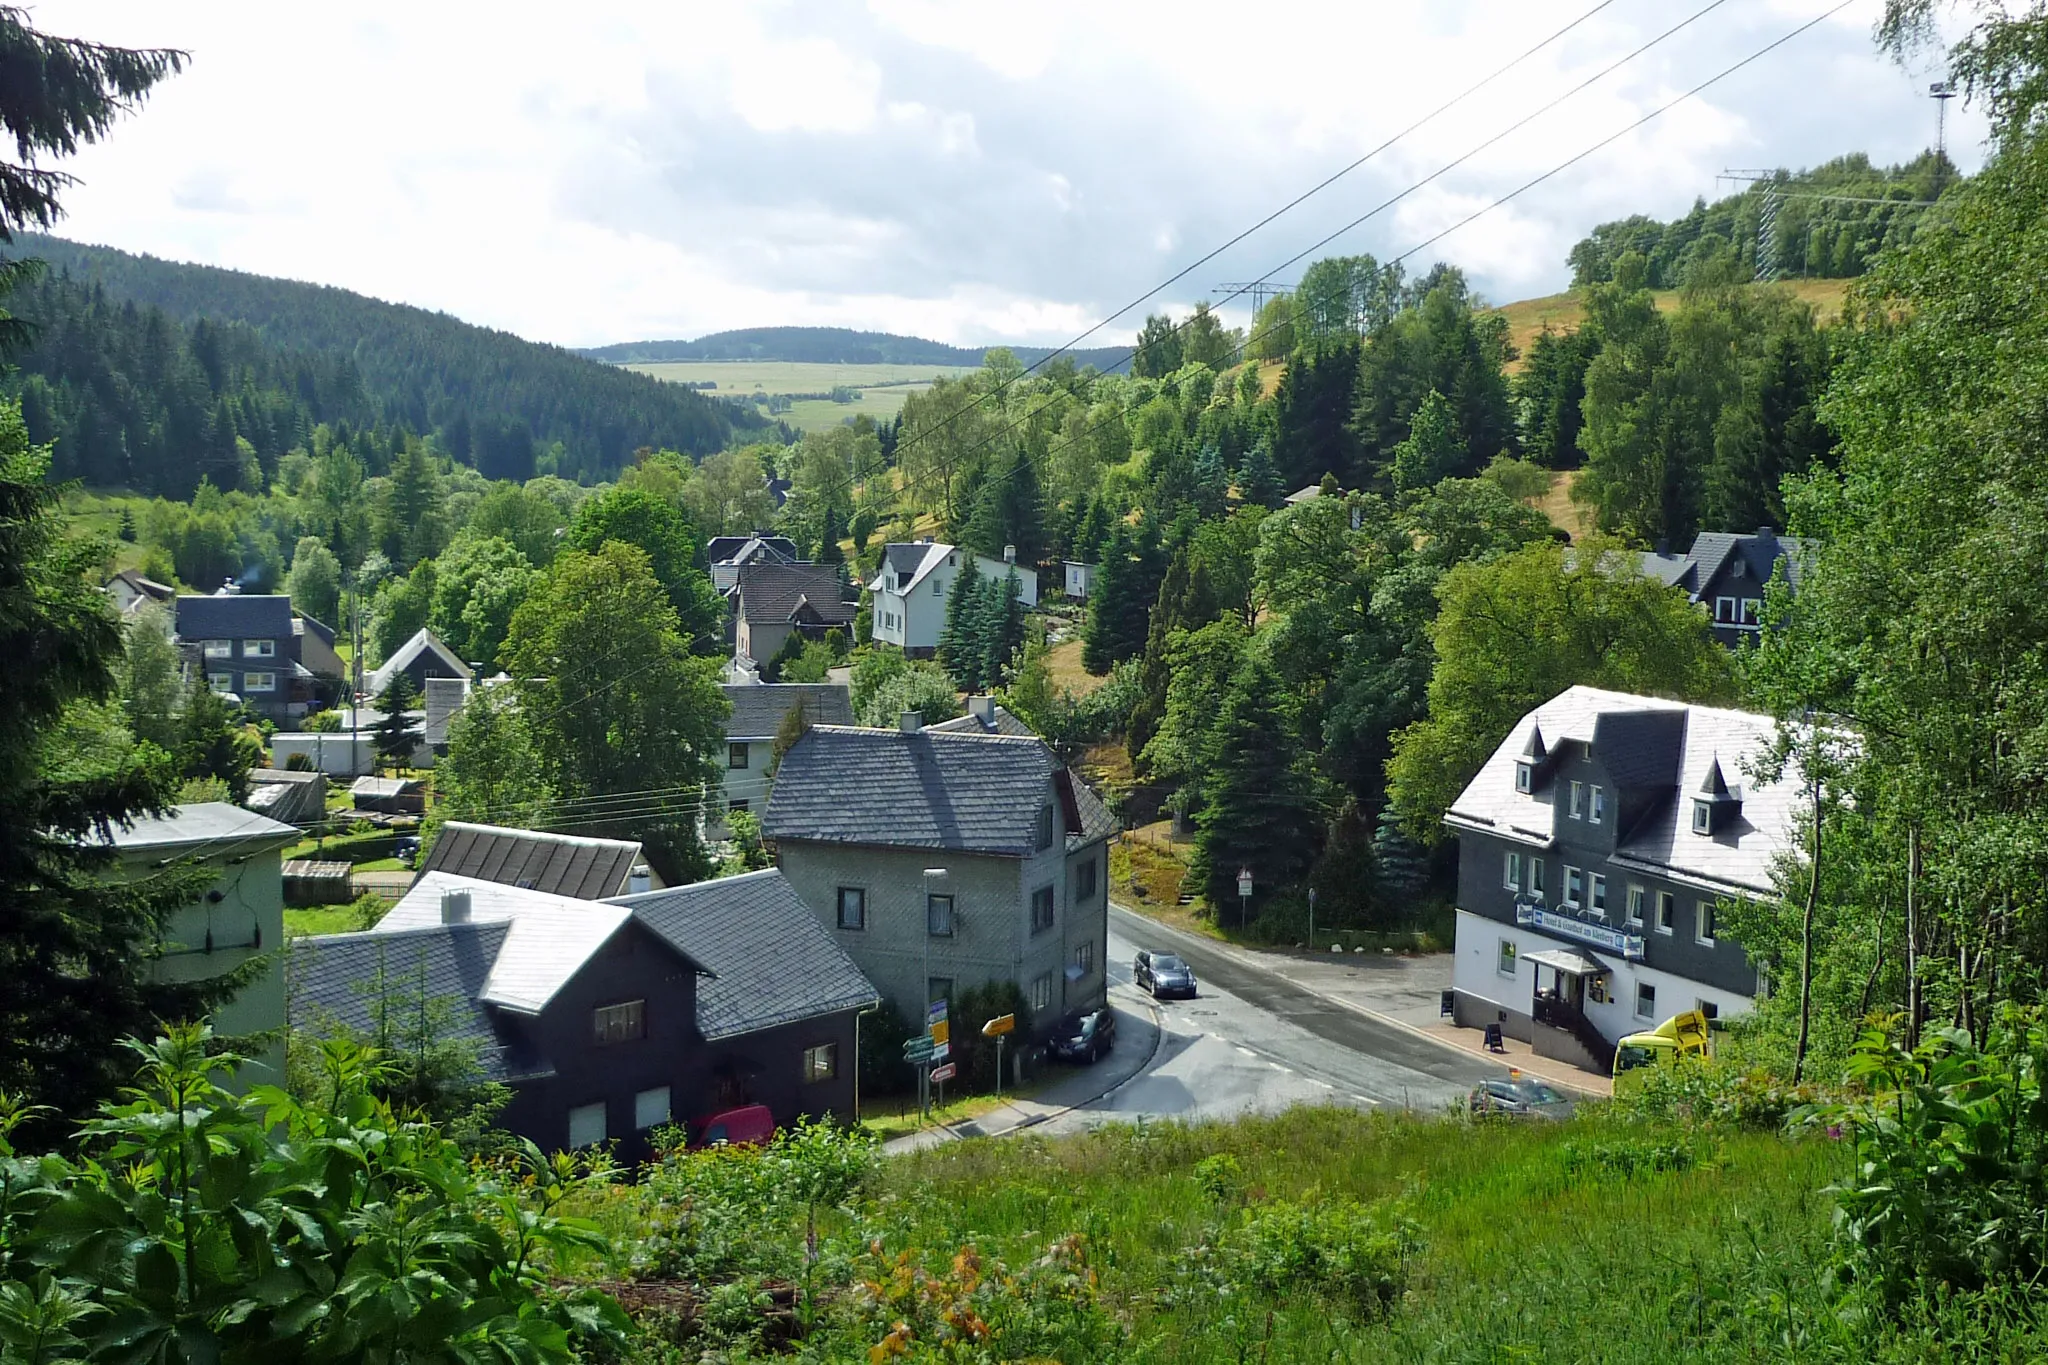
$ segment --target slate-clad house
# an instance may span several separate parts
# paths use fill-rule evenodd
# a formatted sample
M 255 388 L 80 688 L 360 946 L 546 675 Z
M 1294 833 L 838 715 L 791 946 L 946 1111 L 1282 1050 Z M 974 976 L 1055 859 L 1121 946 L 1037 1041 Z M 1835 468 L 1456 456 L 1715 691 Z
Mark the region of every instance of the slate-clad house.
M 208 596 L 186 595 L 174 599 L 174 634 L 188 667 L 204 675 L 212 691 L 238 696 L 246 704 L 277 722 L 303 715 L 314 695 L 313 678 L 298 662 L 299 641 L 288 596 L 224 593 Z
M 841 684 L 751 684 L 726 685 L 722 689 L 732 709 L 726 727 L 727 761 L 718 811 L 753 810 L 765 806 L 773 782 L 768 773 L 774 740 L 788 713 L 801 705 L 810 724 L 854 725 L 848 686 Z
M 868 585 L 872 600 L 872 639 L 896 646 L 915 657 L 927 657 L 934 653 L 945 623 L 948 595 L 965 559 L 974 558 L 980 576 L 999 580 L 1013 573 L 1018 577 L 1021 599 L 1027 608 L 1038 605 L 1038 584 L 1035 569 L 1015 564 L 1013 549 L 1000 561 L 961 548 L 928 540 L 885 545 L 879 572 Z
M 802 557 L 794 542 L 787 537 L 759 531 L 746 536 L 717 536 L 710 539 L 708 545 L 709 572 L 715 589 L 723 595 L 736 587 L 739 567 L 751 563 L 777 563 L 792 564 L 802 562 Z
M 774 870 L 601 903 L 429 872 L 372 932 L 304 937 L 292 942 L 295 1028 L 371 1031 L 375 985 L 442 1002 L 441 1034 L 474 1044 L 484 1075 L 509 1085 L 513 1098 L 496 1122 L 548 1150 L 612 1143 L 627 1162 L 649 1156 L 647 1133 L 661 1124 L 693 1121 L 741 1104 L 766 1104 L 781 1125 L 803 1116 L 855 1115 L 856 1017 L 878 999 L 872 987 L 820 928 Z
M 1642 572 L 1669 585 L 1684 588 L 1693 603 L 1704 605 L 1710 612 L 1716 640 L 1732 649 L 1761 630 L 1764 589 L 1782 562 L 1788 587 L 1798 589 L 1804 544 L 1796 538 L 1781 538 L 1772 527 L 1761 527 L 1754 535 L 1704 532 L 1697 536 L 1689 552 L 1683 556 L 1646 552 L 1641 555 Z
M 831 629 L 840 629 L 850 640 L 858 603 L 844 600 L 839 570 L 835 566 L 757 561 L 739 566 L 734 587 L 728 595 L 734 614 L 736 654 L 761 663 L 773 658 L 793 632 L 810 639 L 822 640 Z
M 1719 927 L 1717 908 L 1723 900 L 1770 895 L 1775 861 L 1795 849 L 1801 790 L 1798 778 L 1758 784 L 1746 766 L 1772 743 L 1776 725 L 1769 717 L 1575 686 L 1522 719 L 1453 804 L 1444 820 L 1460 837 L 1454 999 L 1457 1022 L 1474 1028 L 1498 1021 L 1508 1035 L 1532 1042 L 1539 1053 L 1605 1070 L 1617 1039 L 1696 1007 L 1714 1018 L 1746 1011 L 1761 986 L 1759 970 Z
M 993 980 L 1016 982 L 1042 1031 L 1064 1012 L 1103 1002 L 1107 922 L 1106 841 L 1116 824 L 1099 800 L 1039 739 L 925 730 L 912 712 L 898 730 L 816 726 L 785 755 L 764 819 L 763 832 L 776 843 L 777 864 L 823 925 L 906 1019 L 921 1018 L 923 1004 Z
M 421 867 L 422 873 L 447 873 L 576 899 L 597 900 L 661 887 L 661 881 L 649 868 L 639 842 L 507 828 L 451 820 L 444 823 Z
M 381 694 L 401 672 L 408 677 L 416 695 L 423 695 L 431 679 L 471 679 L 472 671 L 451 649 L 428 629 L 422 627 L 376 669 L 364 676 L 363 684 L 364 694 L 373 698 Z
M 968 733 L 999 734 L 1036 739 L 1038 734 L 1020 718 L 989 696 L 977 695 L 968 697 L 965 715 L 925 727 L 930 731 L 942 733 Z

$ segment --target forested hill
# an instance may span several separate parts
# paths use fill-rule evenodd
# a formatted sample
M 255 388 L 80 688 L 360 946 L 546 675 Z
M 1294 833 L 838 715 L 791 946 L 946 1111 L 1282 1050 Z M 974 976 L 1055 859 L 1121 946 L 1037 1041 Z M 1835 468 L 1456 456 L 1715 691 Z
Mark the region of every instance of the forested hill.
M 1710 204 L 1701 198 L 1686 216 L 1666 223 L 1641 215 L 1599 225 L 1568 254 L 1575 288 L 1611 279 L 1615 263 L 1624 252 L 1640 252 L 1648 261 L 1648 276 L 1643 283 L 1652 289 L 1682 287 L 1687 266 L 1709 239 L 1734 245 L 1743 263 L 1755 268 L 1766 201 L 1776 198 L 1775 226 L 1763 239 L 1771 246 L 1779 272 L 1786 277 L 1849 278 L 1860 276 L 1879 249 L 1901 245 L 1912 238 L 1927 211 L 1926 204 L 1963 179 L 1952 163 L 1930 151 L 1902 166 L 1878 168 L 1863 154 L 1848 155 L 1799 173 L 1777 172 L 1768 185 L 1760 183 Z
M 989 347 L 958 347 L 919 338 L 887 333 L 825 327 L 763 327 L 718 332 L 696 339 L 629 342 L 582 350 L 581 355 L 616 364 L 698 361 L 770 361 L 839 364 L 979 366 Z M 1069 351 L 1076 366 L 1092 366 L 1106 373 L 1126 367 L 1132 350 L 1129 345 Z M 1028 367 L 1049 355 L 1051 348 L 1014 346 L 1008 348 Z
M 54 442 L 60 475 L 176 496 L 189 492 L 204 471 L 222 486 L 234 486 L 238 436 L 267 467 L 321 422 L 438 433 L 454 455 L 501 479 L 551 472 L 588 481 L 613 475 L 642 445 L 702 455 L 725 446 L 735 426 L 759 426 L 764 419 L 701 394 L 451 317 L 342 290 L 23 234 L 12 253 L 46 261 L 44 277 L 9 296 L 9 309 L 41 331 L 0 390 L 21 394 L 34 439 Z

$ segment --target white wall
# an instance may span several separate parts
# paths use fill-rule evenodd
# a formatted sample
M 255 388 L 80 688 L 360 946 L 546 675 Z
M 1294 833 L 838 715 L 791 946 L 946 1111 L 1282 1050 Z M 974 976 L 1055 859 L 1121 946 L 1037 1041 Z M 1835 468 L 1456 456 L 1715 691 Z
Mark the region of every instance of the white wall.
M 151 967 L 159 979 L 183 982 L 225 975 L 251 958 L 264 958 L 264 966 L 252 981 L 210 1017 L 216 1033 L 226 1036 L 276 1033 L 266 1046 L 243 1049 L 252 1059 L 238 1076 L 242 1087 L 284 1083 L 284 1047 L 281 1032 L 286 1023 L 285 983 L 282 963 L 284 939 L 280 850 L 274 847 L 234 862 L 220 857 L 209 860 L 219 875 L 197 902 L 173 914 L 164 932 L 164 953 Z M 130 875 L 147 876 L 150 870 L 144 863 Z M 206 950 L 210 932 L 213 950 Z M 218 891 L 219 901 L 207 899 Z
M 273 735 L 271 767 L 286 769 L 292 754 L 302 754 L 312 763 L 314 770 L 333 776 L 357 777 L 374 774 L 376 761 L 373 735 L 365 730 L 353 735 L 345 731 L 328 733 L 278 732 Z

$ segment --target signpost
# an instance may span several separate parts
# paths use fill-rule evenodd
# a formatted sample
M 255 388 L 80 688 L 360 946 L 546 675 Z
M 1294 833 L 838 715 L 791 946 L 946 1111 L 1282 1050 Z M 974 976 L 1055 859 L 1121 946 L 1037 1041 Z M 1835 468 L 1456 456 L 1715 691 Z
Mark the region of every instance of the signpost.
M 1309 924 L 1308 942 L 1312 950 L 1317 947 L 1317 940 L 1315 932 L 1315 912 L 1317 892 L 1312 885 L 1307 892 L 1307 897 Z
M 957 1066 L 949 1062 L 933 1069 L 930 1074 L 931 1081 L 943 1084 L 947 1080 L 954 1079 L 957 1074 Z
M 996 1097 L 1000 1098 L 1002 1071 L 1003 1045 L 1005 1036 L 1015 1030 L 1015 1014 L 1007 1014 L 989 1019 L 981 1028 L 982 1036 L 994 1038 L 996 1046 Z
M 1248 904 L 1253 890 L 1253 875 L 1249 867 L 1241 867 L 1237 876 L 1237 887 L 1241 902 L 1240 929 L 1244 929 L 1248 921 Z

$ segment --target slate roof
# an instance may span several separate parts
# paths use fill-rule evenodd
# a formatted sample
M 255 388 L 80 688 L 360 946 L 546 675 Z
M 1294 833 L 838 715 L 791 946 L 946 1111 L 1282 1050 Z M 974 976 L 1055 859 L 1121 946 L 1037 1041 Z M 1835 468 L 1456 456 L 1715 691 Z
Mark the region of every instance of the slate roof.
M 728 1038 L 810 1018 L 866 1008 L 880 1001 L 879 993 L 815 917 L 778 869 L 768 870 L 614 899 L 611 904 L 627 907 L 642 922 L 711 974 L 697 985 L 697 1023 L 707 1041 Z
M 629 873 L 644 860 L 643 847 L 636 842 L 504 828 L 451 820 L 442 826 L 421 871 L 452 874 L 555 895 L 593 900 L 622 893 L 627 889 Z
M 114 573 L 113 578 L 123 581 L 142 599 L 160 602 L 172 600 L 177 594 L 174 588 L 151 579 L 136 570 L 128 569 Z
M 336 633 L 334 629 L 318 619 L 301 612 L 294 612 L 294 633 L 301 635 L 310 634 L 320 639 L 330 647 L 334 646 L 336 639 Z
M 1737 894 L 1768 894 L 1776 859 L 1796 850 L 1802 786 L 1796 770 L 1769 784 L 1756 781 L 1749 768 L 1775 740 L 1776 724 L 1768 716 L 1575 686 L 1520 719 L 1446 813 L 1446 823 L 1455 829 L 1479 831 L 1539 847 L 1551 847 L 1561 815 L 1557 782 L 1544 782 L 1530 795 L 1516 792 L 1513 767 L 1537 724 L 1554 754 L 1566 743 L 1592 744 L 1594 760 L 1620 785 L 1635 784 L 1662 794 L 1632 828 L 1621 831 L 1614 862 Z M 1690 800 L 1717 761 L 1739 789 L 1741 812 L 1709 837 L 1690 832 Z
M 889 543 L 885 546 L 880 571 L 868 586 L 870 591 L 908 592 L 914 590 L 926 574 L 944 562 L 956 547 L 942 543 L 921 541 Z M 902 589 L 895 586 L 901 576 L 909 574 L 909 582 Z
M 471 923 L 505 922 L 510 926 L 475 997 L 480 1002 L 524 1013 L 538 1013 L 627 922 L 631 914 L 622 908 L 438 872 L 425 872 L 371 933 L 383 934 L 443 927 L 443 893 L 464 890 L 471 896 Z
M 181 595 L 175 599 L 175 632 L 180 639 L 187 641 L 223 639 L 289 639 L 294 634 L 289 596 L 278 595 L 239 594 L 235 595 Z
M 844 600 L 838 568 L 828 565 L 755 562 L 739 566 L 734 590 L 738 595 L 737 614 L 752 621 L 787 622 L 802 619 L 828 625 L 850 625 L 857 613 L 857 603 Z
M 930 848 L 1005 856 L 1032 855 L 1038 812 L 1049 799 L 1068 804 L 1053 782 L 1066 772 L 1042 740 L 925 729 L 906 734 L 898 730 L 817 726 L 786 753 L 764 816 L 763 831 L 768 837 L 877 846 Z M 1114 826 L 1102 804 L 1077 781 L 1071 797 L 1079 830 L 1067 840 L 1070 848 L 1107 834 Z
M 140 816 L 125 828 L 115 825 L 109 844 L 123 854 L 161 850 L 167 856 L 216 856 L 230 849 L 241 853 L 266 843 L 288 844 L 299 841 L 300 830 L 226 802 L 199 802 L 174 807 L 163 816 Z
M 296 937 L 288 941 L 295 1025 L 315 1027 L 338 1025 L 358 1034 L 374 1033 L 374 998 L 368 987 L 379 975 L 437 1003 L 439 1037 L 474 1044 L 483 1078 L 501 1082 L 543 1074 L 533 1058 L 511 1054 L 495 1027 L 483 998 L 491 972 L 513 930 L 507 921 L 474 922 L 458 925 L 435 924 L 410 929 Z
M 998 704 L 992 705 L 987 720 L 975 714 L 970 701 L 970 711 L 963 716 L 925 727 L 929 730 L 946 733 L 967 733 L 996 734 L 1027 738 L 1038 738 L 1037 733 L 1006 708 Z
M 458 677 L 467 679 L 473 676 L 470 668 L 455 656 L 454 652 L 429 630 L 423 627 L 410 638 L 381 665 L 365 677 L 364 689 L 373 696 L 381 693 L 397 673 L 408 668 L 423 654 L 431 653 L 440 663 Z
M 1795 589 L 1799 586 L 1806 544 L 1802 539 L 1778 536 L 1773 528 L 1760 528 L 1756 533 L 1700 532 L 1686 555 L 1642 552 L 1638 556 L 1641 572 L 1669 586 L 1683 588 L 1695 603 L 1716 592 L 1721 574 L 1740 564 L 1740 577 L 1755 585 L 1759 594 L 1782 559 L 1788 584 Z
M 775 737 L 786 714 L 800 702 L 806 707 L 810 723 L 850 726 L 855 723 L 848 686 L 826 683 L 766 684 L 726 684 L 722 689 L 733 710 L 725 728 L 728 740 L 769 740 Z
M 794 541 L 784 536 L 756 532 L 749 535 L 719 536 L 710 538 L 707 549 L 708 561 L 714 565 L 728 563 L 764 552 L 779 556 L 783 560 L 793 562 L 801 558 Z

